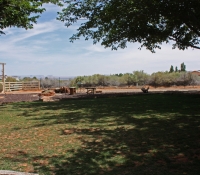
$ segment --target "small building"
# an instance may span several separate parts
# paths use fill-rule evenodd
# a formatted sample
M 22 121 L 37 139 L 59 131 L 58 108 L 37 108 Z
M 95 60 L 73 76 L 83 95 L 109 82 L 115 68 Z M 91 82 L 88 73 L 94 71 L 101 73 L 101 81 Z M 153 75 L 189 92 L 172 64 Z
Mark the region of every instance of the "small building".
M 191 73 L 195 75 L 200 76 L 200 70 L 195 70 L 197 71 L 191 71 Z

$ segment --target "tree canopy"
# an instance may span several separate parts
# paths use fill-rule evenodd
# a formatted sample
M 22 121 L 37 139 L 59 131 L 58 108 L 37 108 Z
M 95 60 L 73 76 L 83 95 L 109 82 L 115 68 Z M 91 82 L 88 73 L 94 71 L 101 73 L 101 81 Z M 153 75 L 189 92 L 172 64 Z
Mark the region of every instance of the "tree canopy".
M 190 47 L 196 49 L 200 49 L 200 19 L 200 0 L 72 0 L 67 0 L 68 6 L 62 10 L 59 14 L 58 20 L 65 22 L 65 26 L 70 26 L 74 23 L 78 22 L 78 20 L 84 19 L 76 32 L 70 39 L 72 42 L 82 36 L 87 40 L 92 39 L 95 45 L 98 41 L 105 47 L 110 47 L 115 50 L 119 48 L 125 48 L 128 42 L 139 42 L 141 45 L 140 50 L 143 46 L 154 53 L 156 48 L 161 48 L 161 44 L 172 41 L 172 47 L 184 50 Z
M 19 27 L 27 29 L 29 29 L 33 28 L 33 23 L 36 23 L 38 18 L 41 17 L 37 14 L 40 14 L 46 10 L 41 6 L 45 3 L 53 3 L 59 5 L 61 5 L 62 4 L 58 1 L 60 0 L 0 0 L 0 34 L 4 34 L 3 29 L 7 28 L 8 27 Z

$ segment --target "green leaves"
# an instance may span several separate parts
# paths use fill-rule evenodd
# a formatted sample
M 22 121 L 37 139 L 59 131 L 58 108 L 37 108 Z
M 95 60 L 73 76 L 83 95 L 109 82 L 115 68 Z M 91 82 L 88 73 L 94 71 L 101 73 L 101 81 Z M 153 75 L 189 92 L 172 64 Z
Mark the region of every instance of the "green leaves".
M 0 34 L 4 34 L 3 29 L 7 27 L 13 27 L 11 26 L 19 27 L 27 29 L 32 29 L 33 27 L 33 23 L 36 23 L 38 18 L 41 16 L 37 14 L 39 14 L 43 13 L 45 10 L 46 9 L 41 6 L 45 3 L 52 3 L 56 4 L 60 6 L 62 5 L 59 1 L 59 0 L 20 0 L 21 1 L 15 0 L 8 0 L 10 1 L 4 0 L 0 0 Z
M 199 43 L 200 31 L 200 23 L 198 19 L 200 18 L 200 13 L 198 9 L 200 8 L 200 1 L 192 0 L 194 1 L 186 0 L 181 1 L 177 0 L 172 1 L 166 0 L 156 0 L 152 1 L 142 0 L 138 1 L 134 0 L 79 0 L 77 1 L 67 1 L 68 5 L 59 15 L 58 20 L 64 22 L 67 27 L 81 19 L 86 19 L 80 26 L 77 33 L 70 38 L 72 42 L 82 36 L 87 40 L 92 39 L 94 44 L 100 42 L 105 47 L 110 47 L 115 50 L 119 48 L 125 48 L 128 41 L 129 42 L 138 42 L 141 44 L 141 48 L 144 47 L 153 52 L 158 48 L 160 49 L 160 45 L 164 42 L 168 43 L 170 40 L 173 41 L 173 48 L 177 47 L 183 50 L 189 47 L 200 49 Z

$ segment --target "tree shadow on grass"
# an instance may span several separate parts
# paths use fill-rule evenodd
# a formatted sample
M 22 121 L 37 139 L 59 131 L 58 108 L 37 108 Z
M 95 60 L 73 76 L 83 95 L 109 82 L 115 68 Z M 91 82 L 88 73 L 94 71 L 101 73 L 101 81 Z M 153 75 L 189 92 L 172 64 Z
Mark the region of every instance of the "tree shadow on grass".
M 114 129 L 94 128 L 83 129 L 73 128 L 65 128 L 61 134 L 67 139 L 69 134 L 76 134 L 82 143 L 81 147 L 72 149 L 66 151 L 66 155 L 69 154 L 72 156 L 58 155 L 49 157 L 47 156 L 39 156 L 33 157 L 30 155 L 25 154 L 21 155 L 21 158 L 8 158 L 12 161 L 20 161 L 24 163 L 28 161 L 23 157 L 29 157 L 29 162 L 33 162 L 34 169 L 41 174 L 54 174 L 58 175 L 69 174 L 91 175 L 98 174 L 112 175 L 153 174 L 192 174 L 198 174 L 200 165 L 200 160 L 199 119 L 198 122 L 193 117 L 185 123 L 178 117 L 177 120 L 163 120 L 163 121 L 156 119 L 134 119 L 137 124 L 135 128 L 129 129 L 125 127 L 118 127 Z M 90 136 L 89 140 L 84 136 Z M 180 123 L 182 123 L 182 127 L 180 127 Z
M 44 124 L 49 121 L 48 125 L 54 125 L 59 124 L 59 121 L 64 124 L 70 124 L 73 126 L 62 129 L 60 133 L 65 141 L 69 135 L 75 134 L 77 139 L 81 141 L 82 145 L 78 148 L 74 148 L 67 150 L 65 154 L 48 157 L 46 156 L 35 157 L 31 155 L 24 155 L 24 157 L 28 157 L 37 172 L 44 174 L 68 175 L 73 174 L 88 175 L 99 174 L 112 175 L 163 174 L 192 174 L 190 175 L 198 174 L 200 170 L 200 131 L 200 107 L 198 102 L 194 96 L 185 96 L 179 95 L 175 96 L 163 95 L 156 95 L 152 96 L 143 96 L 142 98 L 134 97 L 103 99 L 75 100 L 53 103 L 32 103 L 21 106 L 24 109 L 31 109 L 25 117 L 29 120 L 35 120 Z M 33 117 L 36 109 L 41 110 L 48 111 L 50 115 L 43 117 Z M 51 110 L 59 110 L 66 109 L 61 115 L 52 115 Z M 83 122 L 84 117 L 86 124 L 92 124 L 88 127 L 75 127 L 78 123 Z M 10 161 L 14 161 L 14 158 L 8 158 Z M 114 118 L 112 121 L 106 120 L 110 118 Z M 16 104 L 19 109 L 21 104 Z M 25 159 L 21 158 L 22 163 Z M 41 127 L 44 125 L 37 125 Z M 34 161 L 39 159 L 41 161 Z M 40 163 L 46 161 L 47 163 Z
M 55 163 L 56 159 L 52 160 L 55 164 L 55 174 L 122 174 L 181 174 L 184 172 L 188 174 L 195 174 L 200 170 L 199 167 L 200 164 L 199 159 L 199 141 L 196 140 L 199 134 L 197 134 L 199 130 L 195 124 L 196 122 L 189 123 L 186 127 L 178 128 L 179 121 L 175 122 L 169 122 L 170 128 L 166 125 L 165 121 L 148 120 L 144 130 L 140 127 L 144 127 L 142 123 L 146 122 L 147 119 L 143 119 L 136 123 L 139 125 L 133 129 L 127 129 L 123 127 L 120 127 L 113 130 L 90 129 L 81 131 L 82 130 L 73 131 L 75 132 L 93 136 L 93 140 L 89 141 L 82 139 L 82 148 L 75 150 L 72 149 L 73 156 L 66 159 L 66 162 L 60 164 Z M 164 126 L 162 129 L 154 129 L 151 124 L 157 122 L 157 127 Z
M 181 115 L 194 116 L 200 114 L 200 104 L 197 99 L 195 95 L 188 95 L 182 94 L 178 95 L 160 94 L 154 94 L 150 95 L 138 95 L 127 97 L 118 97 L 94 99 L 83 99 L 69 100 L 57 102 L 51 102 L 43 103 L 45 102 L 22 103 L 17 103 L 13 105 L 13 108 L 22 109 L 21 116 L 28 117 L 32 120 L 44 120 L 45 122 L 52 119 L 52 124 L 57 124 L 55 120 L 62 120 L 63 123 L 75 123 L 83 120 L 83 118 L 89 122 L 93 122 L 106 117 L 115 117 L 115 120 L 121 122 L 129 124 L 131 119 L 135 116 L 154 117 L 158 117 L 160 114 L 160 120 L 163 117 L 169 117 L 177 115 Z M 43 111 L 43 113 L 37 115 L 38 111 Z M 59 113 L 55 113 L 56 110 Z

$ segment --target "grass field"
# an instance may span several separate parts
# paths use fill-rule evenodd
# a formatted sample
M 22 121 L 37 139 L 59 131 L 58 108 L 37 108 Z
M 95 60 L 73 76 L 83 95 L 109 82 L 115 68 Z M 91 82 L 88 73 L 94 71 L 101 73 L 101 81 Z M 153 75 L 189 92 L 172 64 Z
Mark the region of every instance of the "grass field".
M 0 106 L 0 170 L 12 170 L 29 172 L 33 172 L 46 175 L 94 175 L 98 174 L 109 175 L 177 175 L 182 174 L 195 175 L 200 174 L 200 95 L 176 94 L 143 94 L 123 97 L 101 98 L 90 99 L 68 100 L 57 102 L 30 102 L 16 103 Z

